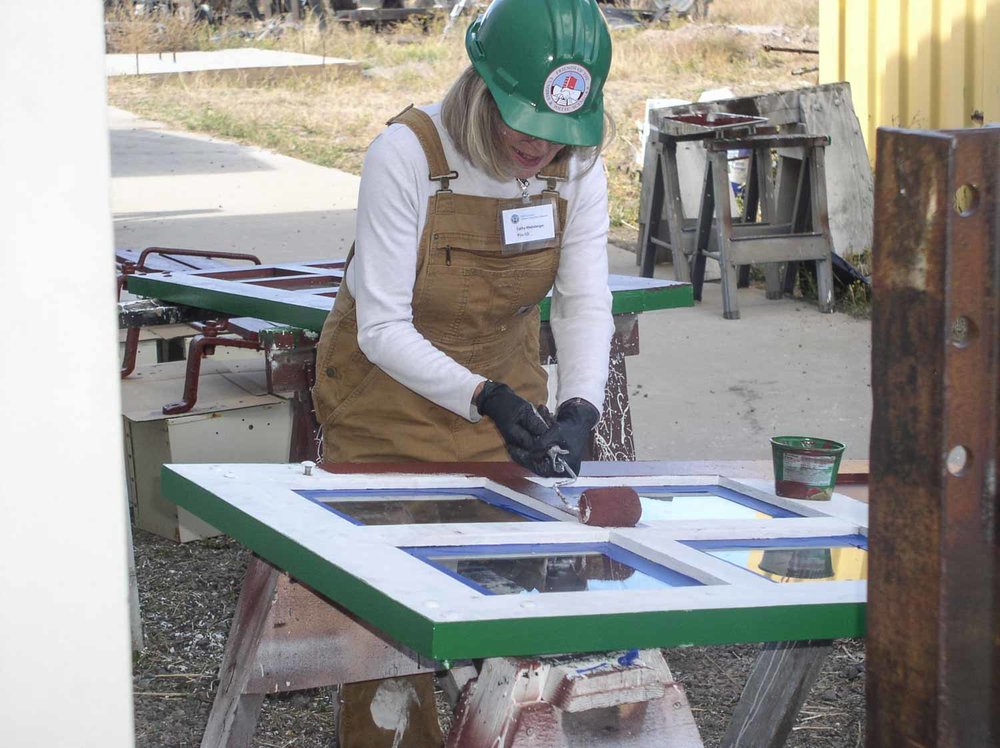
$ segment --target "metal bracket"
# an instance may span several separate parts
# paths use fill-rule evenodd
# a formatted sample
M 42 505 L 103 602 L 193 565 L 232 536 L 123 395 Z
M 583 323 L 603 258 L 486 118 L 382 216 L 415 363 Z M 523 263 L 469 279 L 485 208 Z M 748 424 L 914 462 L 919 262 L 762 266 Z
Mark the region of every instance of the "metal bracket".
M 183 396 L 181 401 L 164 405 L 161 411 L 166 415 L 176 415 L 188 412 L 195 406 L 198 394 L 198 385 L 202 358 L 213 354 L 217 346 L 261 350 L 261 346 L 258 338 L 255 334 L 247 339 L 219 338 L 219 333 L 225 330 L 225 323 L 218 325 L 206 324 L 205 332 L 192 338 L 189 348 Z

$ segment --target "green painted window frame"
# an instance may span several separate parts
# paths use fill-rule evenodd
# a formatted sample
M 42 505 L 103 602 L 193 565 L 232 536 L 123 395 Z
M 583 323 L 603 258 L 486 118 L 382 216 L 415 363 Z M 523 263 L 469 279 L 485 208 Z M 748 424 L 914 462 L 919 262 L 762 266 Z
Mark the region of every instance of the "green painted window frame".
M 229 271 L 219 269 L 128 275 L 127 290 L 136 295 L 237 316 L 251 317 L 298 328 L 319 332 L 333 303 L 330 291 L 339 284 L 339 274 L 328 267 L 336 259 L 304 263 L 287 263 L 235 268 Z M 694 304 L 692 287 L 689 283 L 614 275 L 609 280 L 612 297 L 612 311 L 614 315 L 633 314 L 663 309 L 689 307 Z M 254 284 L 267 280 L 266 273 L 296 273 L 301 279 L 313 282 L 325 275 L 331 279 L 330 285 L 311 285 L 305 290 L 291 291 Z M 547 296 L 540 304 L 542 322 L 549 319 L 551 299 Z M 327 296 L 315 292 L 326 290 Z
M 268 561 L 420 654 L 436 660 L 614 650 L 623 648 L 664 647 L 864 636 L 865 624 L 865 582 L 776 585 L 742 570 L 693 549 L 680 550 L 683 539 L 721 537 L 817 536 L 867 533 L 866 507 L 841 495 L 824 507 L 801 506 L 804 517 L 780 521 L 732 520 L 709 529 L 692 522 L 660 521 L 627 529 L 587 528 L 558 506 L 490 480 L 466 475 L 337 475 L 316 470 L 308 480 L 296 465 L 165 465 L 162 476 L 162 494 L 240 542 Z M 418 594 L 404 585 L 394 590 L 368 573 L 376 564 L 352 558 L 349 542 L 360 548 L 378 547 L 379 567 L 393 562 L 416 537 L 421 545 L 453 544 L 505 542 L 514 532 L 524 542 L 532 534 L 565 543 L 608 539 L 657 563 L 672 559 L 674 569 L 708 578 L 715 602 L 652 607 L 643 601 L 609 597 L 623 592 L 584 593 L 581 597 L 605 596 L 588 604 L 562 596 L 578 593 L 556 593 L 537 597 L 561 598 L 543 610 L 527 611 L 515 600 L 486 604 L 467 594 L 461 608 L 451 588 Z M 457 536 L 453 525 L 389 526 L 357 526 L 316 505 L 295 491 L 336 487 L 392 488 L 403 485 L 431 487 L 480 485 L 503 492 L 564 521 L 463 526 Z M 804 503 L 776 498 L 758 486 L 707 475 L 706 484 L 713 480 L 771 501 L 793 506 Z M 312 515 L 296 518 L 295 500 L 328 518 L 328 524 L 306 537 L 291 527 L 313 527 Z M 441 594 L 444 601 L 437 610 L 422 609 L 424 598 Z M 628 480 L 652 485 L 680 478 L 653 476 Z M 718 605 L 720 588 L 739 605 Z M 445 615 L 450 604 L 458 616 Z

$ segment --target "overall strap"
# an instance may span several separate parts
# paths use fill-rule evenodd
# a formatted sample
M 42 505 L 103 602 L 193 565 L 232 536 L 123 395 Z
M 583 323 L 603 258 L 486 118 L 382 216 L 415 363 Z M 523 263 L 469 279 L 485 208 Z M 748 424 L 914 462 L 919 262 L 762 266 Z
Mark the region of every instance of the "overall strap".
M 342 284 L 344 283 L 344 279 L 346 279 L 346 273 L 349 266 L 355 255 L 356 241 L 352 241 L 352 243 L 348 254 L 346 258 L 342 272 Z
M 553 193 L 558 194 L 557 183 L 568 179 L 569 167 L 569 162 L 570 158 L 568 156 L 560 155 L 549 164 L 540 172 L 535 177 L 546 180 L 547 184 L 543 193 Z
M 438 132 L 430 116 L 423 111 L 415 108 L 412 104 L 388 121 L 387 125 L 398 123 L 409 127 L 416 136 L 426 156 L 429 167 L 429 179 L 440 182 L 440 191 L 449 191 L 449 181 L 458 177 L 458 173 L 450 168 L 447 162 Z

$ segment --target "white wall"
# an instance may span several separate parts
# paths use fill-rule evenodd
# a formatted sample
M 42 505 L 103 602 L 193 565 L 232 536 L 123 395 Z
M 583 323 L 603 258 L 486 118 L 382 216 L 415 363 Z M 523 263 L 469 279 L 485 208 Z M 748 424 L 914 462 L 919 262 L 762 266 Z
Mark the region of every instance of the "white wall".
M 117 349 L 103 58 L 102 2 L 95 0 L 54 3 L 1 2 L 0 45 L 0 327 L 3 341 L 0 356 L 0 741 L 4 748 L 115 747 L 133 744 L 126 568 L 126 514 L 122 474 L 116 353 Z

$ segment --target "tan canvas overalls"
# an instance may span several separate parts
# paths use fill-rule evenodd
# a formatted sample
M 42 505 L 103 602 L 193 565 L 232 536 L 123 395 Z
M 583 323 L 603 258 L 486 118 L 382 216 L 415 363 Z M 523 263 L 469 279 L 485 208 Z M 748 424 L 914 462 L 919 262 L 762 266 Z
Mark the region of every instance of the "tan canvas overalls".
M 502 200 L 458 194 L 449 189 L 449 181 L 459 176 L 448 166 L 436 127 L 426 113 L 411 107 L 388 122 L 405 124 L 416 134 L 428 161 L 430 178 L 441 186 L 429 200 L 425 227 L 421 236 L 412 301 L 414 327 L 431 343 L 469 370 L 508 385 L 531 403 L 545 403 L 547 393 L 546 374 L 539 363 L 539 304 L 553 284 L 559 260 L 562 227 L 566 218 L 566 201 L 557 195 L 556 182 L 566 178 L 566 163 L 552 163 L 541 177 L 548 181 L 543 195 L 555 197 L 559 216 L 556 248 L 515 255 L 504 255 L 498 215 Z M 323 460 L 332 462 L 415 461 L 503 461 L 509 459 L 502 438 L 489 418 L 474 424 L 406 388 L 370 362 L 358 346 L 355 301 L 343 284 L 323 329 L 317 352 L 317 373 L 313 396 L 317 417 L 323 428 Z M 341 748 L 428 748 L 442 743 L 435 707 L 433 677 L 427 675 L 343 685 L 338 736 Z M 406 715 L 398 714 L 402 740 L 396 744 L 396 730 L 385 728 L 385 718 L 375 719 L 379 704 L 405 704 Z
M 429 162 L 430 179 L 440 182 L 440 188 L 429 200 L 425 227 L 421 236 L 412 304 L 414 326 L 432 344 L 471 371 L 506 384 L 531 403 L 545 403 L 547 393 L 546 373 L 539 363 L 539 304 L 553 284 L 559 260 L 559 248 L 505 256 L 498 218 L 501 200 L 451 192 L 448 181 L 457 177 L 447 163 L 437 131 L 428 114 L 411 107 L 390 121 L 408 125 L 416 134 Z M 413 392 L 372 364 L 358 346 L 355 301 L 343 284 L 323 329 L 317 352 L 317 371 L 313 399 L 318 419 L 323 428 L 323 459 L 332 462 L 409 461 L 502 461 L 508 459 L 502 438 L 489 418 L 474 424 Z M 541 194 L 557 198 L 560 231 L 565 224 L 567 202 L 558 196 L 555 181 L 565 179 L 566 164 L 552 164 L 544 175 L 548 186 Z

